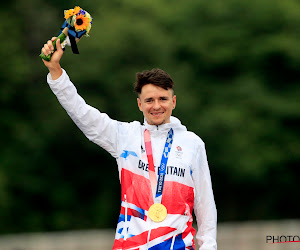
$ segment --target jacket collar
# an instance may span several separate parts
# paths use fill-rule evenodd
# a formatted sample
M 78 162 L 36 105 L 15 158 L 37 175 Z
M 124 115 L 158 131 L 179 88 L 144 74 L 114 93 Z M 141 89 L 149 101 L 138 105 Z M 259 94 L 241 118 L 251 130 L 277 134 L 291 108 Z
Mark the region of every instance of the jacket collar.
M 173 116 L 171 116 L 170 119 L 170 123 L 166 123 L 161 125 L 152 125 L 148 124 L 144 117 L 144 124 L 145 128 L 149 130 L 151 132 L 159 131 L 162 132 L 169 131 L 171 127 L 174 130 L 180 130 L 185 131 L 187 130 L 185 126 L 181 124 L 180 120 L 177 118 Z

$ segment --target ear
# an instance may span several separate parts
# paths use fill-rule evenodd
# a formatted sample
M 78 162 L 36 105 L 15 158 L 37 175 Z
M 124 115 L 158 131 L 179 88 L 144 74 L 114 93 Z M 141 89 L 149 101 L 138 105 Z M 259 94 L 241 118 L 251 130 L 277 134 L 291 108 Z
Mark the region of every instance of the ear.
M 174 110 L 176 106 L 176 96 L 175 94 L 172 98 L 173 108 Z
M 137 102 L 139 109 L 139 110 L 143 112 L 142 108 L 142 104 L 140 99 L 138 96 L 137 101 Z

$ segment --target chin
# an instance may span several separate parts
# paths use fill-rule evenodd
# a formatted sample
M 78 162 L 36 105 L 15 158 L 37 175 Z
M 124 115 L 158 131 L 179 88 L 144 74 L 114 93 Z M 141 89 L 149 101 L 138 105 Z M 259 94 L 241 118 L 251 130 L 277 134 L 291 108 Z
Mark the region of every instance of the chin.
M 166 119 L 162 117 L 159 117 L 158 119 L 158 116 L 156 120 L 154 116 L 154 119 L 148 119 L 150 120 L 145 119 L 147 120 L 148 124 L 152 125 L 156 125 L 156 126 L 160 125 L 171 122 Z
M 150 120 L 151 121 L 147 121 L 149 125 L 156 125 L 156 126 L 164 124 L 164 121 L 160 121 L 162 120 L 158 121 Z
M 157 121 L 153 121 L 152 124 L 157 126 L 160 125 L 167 123 L 164 121 L 166 120 L 161 120 Z

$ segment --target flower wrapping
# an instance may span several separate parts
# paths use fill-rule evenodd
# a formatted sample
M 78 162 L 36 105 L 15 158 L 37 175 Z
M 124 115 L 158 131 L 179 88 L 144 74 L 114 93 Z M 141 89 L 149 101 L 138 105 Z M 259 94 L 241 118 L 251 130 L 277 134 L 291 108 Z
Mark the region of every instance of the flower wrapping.
M 83 36 L 88 36 L 91 29 L 93 19 L 89 13 L 78 6 L 73 9 L 65 10 L 64 13 L 65 22 L 62 24 L 61 31 L 57 38 L 53 41 L 54 51 L 46 57 L 44 53 L 39 54 L 41 58 L 47 61 L 50 61 L 52 55 L 56 49 L 56 40 L 59 39 L 64 50 L 66 45 L 70 45 L 74 54 L 79 54 L 78 47 L 77 49 L 77 44 L 82 37 Z

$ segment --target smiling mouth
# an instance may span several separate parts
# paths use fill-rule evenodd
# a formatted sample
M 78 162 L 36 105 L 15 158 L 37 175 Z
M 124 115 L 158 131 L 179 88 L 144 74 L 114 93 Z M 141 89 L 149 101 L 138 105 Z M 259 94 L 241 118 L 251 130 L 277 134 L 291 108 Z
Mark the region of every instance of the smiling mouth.
M 157 113 L 151 113 L 151 115 L 155 116 L 159 116 L 163 114 L 165 112 L 159 112 Z

